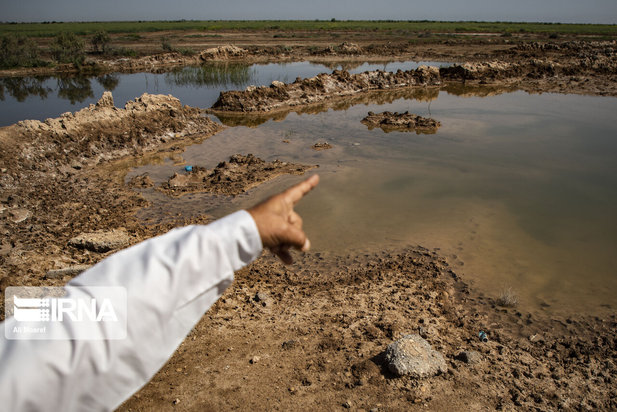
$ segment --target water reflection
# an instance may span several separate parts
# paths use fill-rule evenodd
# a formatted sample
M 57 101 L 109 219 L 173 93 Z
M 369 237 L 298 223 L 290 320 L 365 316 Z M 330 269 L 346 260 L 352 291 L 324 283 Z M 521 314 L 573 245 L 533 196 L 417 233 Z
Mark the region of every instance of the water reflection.
M 94 97 L 94 96 L 90 79 L 83 77 L 61 77 L 57 79 L 58 98 L 59 97 L 69 100 L 73 105 L 77 102 L 82 102 L 89 98 Z
M 239 63 L 217 63 L 191 67 L 187 67 L 179 68 L 165 74 L 165 81 L 169 84 L 180 86 L 214 86 L 223 88 L 231 86 L 243 88 L 255 82 L 255 78 L 256 70 L 250 65 Z
M 510 85 L 466 85 L 462 83 L 448 83 L 440 89 L 451 95 L 454 95 L 460 97 L 490 97 L 517 91 L 517 87 Z
M 0 78 L 0 100 L 4 101 L 8 95 L 13 98 L 18 102 L 23 102 L 29 97 L 39 97 L 46 100 L 55 89 L 59 98 L 68 100 L 72 104 L 81 103 L 90 98 L 94 97 L 91 78 L 80 76 L 59 76 L 57 77 L 12 77 Z M 118 85 L 120 81 L 118 76 L 113 74 L 106 74 L 95 78 L 98 83 L 106 90 L 113 91 Z M 51 86 L 55 79 L 55 88 Z
M 0 100 L 5 101 L 5 94 L 7 94 L 19 102 L 23 102 L 28 96 L 37 96 L 43 99 L 47 97 L 52 90 L 52 89 L 44 85 L 46 78 L 28 77 L 9 77 L 5 78 L 0 78 Z
M 379 105 L 390 104 L 399 99 L 420 101 L 421 102 L 430 102 L 438 98 L 440 89 L 437 86 L 432 88 L 406 89 L 368 92 L 356 95 L 330 99 L 318 103 L 300 107 L 291 107 L 285 110 L 276 111 L 272 113 L 260 114 L 245 113 L 231 114 L 215 112 L 211 112 L 225 125 L 230 126 L 237 126 L 256 127 L 270 120 L 281 121 L 285 119 L 289 113 L 306 114 L 315 114 L 326 112 L 331 109 L 335 111 L 343 111 L 357 105 L 370 105 L 374 104 Z
M 104 91 L 114 91 L 114 101 L 118 107 L 146 92 L 154 94 L 171 94 L 187 105 L 205 108 L 210 107 L 216 100 L 222 90 L 234 90 L 243 89 L 249 85 L 268 86 L 274 81 L 290 82 L 297 78 L 309 78 L 321 73 L 330 72 L 334 69 L 347 69 L 353 74 L 374 70 L 396 71 L 401 70 L 412 70 L 421 65 L 445 65 L 440 62 L 395 61 L 363 62 L 346 62 L 336 61 L 327 63 L 303 61 L 304 62 L 274 63 L 249 65 L 238 63 L 218 63 L 192 67 L 179 68 L 171 71 L 155 70 L 151 72 L 103 74 L 99 73 L 86 77 L 69 78 L 65 76 L 12 78 L 0 78 L 0 126 L 12 124 L 25 119 L 34 119 L 43 120 L 50 117 L 56 117 L 65 112 L 78 110 L 84 106 L 96 102 Z
M 107 74 L 99 76 L 96 79 L 97 81 L 104 89 L 108 91 L 112 91 L 116 89 L 120 81 L 119 77 L 117 74 L 111 73 L 113 74 Z

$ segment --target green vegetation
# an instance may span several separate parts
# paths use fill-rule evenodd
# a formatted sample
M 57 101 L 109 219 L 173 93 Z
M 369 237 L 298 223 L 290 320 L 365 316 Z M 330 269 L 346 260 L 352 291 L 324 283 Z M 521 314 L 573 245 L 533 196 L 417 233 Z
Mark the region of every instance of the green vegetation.
M 111 39 L 108 33 L 103 30 L 99 30 L 101 31 L 97 31 L 91 39 L 91 43 L 96 53 L 100 53 L 99 52 L 104 54 L 107 50 Z
M 255 20 L 245 21 L 233 20 L 235 21 L 158 21 L 112 22 L 22 23 L 0 23 L 0 33 L 17 33 L 29 36 L 40 36 L 45 37 L 54 36 L 61 32 L 69 32 L 79 35 L 91 35 L 99 31 L 105 31 L 109 33 L 133 33 L 178 30 L 182 31 L 193 30 L 211 31 L 224 30 L 256 30 L 311 31 L 315 30 L 326 31 L 391 31 L 449 33 L 489 32 L 494 33 L 512 32 L 525 33 L 591 34 L 617 36 L 617 25 L 586 24 L 536 23 L 501 22 L 447 22 L 425 21 L 387 21 L 327 20 L 303 21 L 299 20 L 271 21 L 259 21 Z
M 211 64 L 206 64 L 195 67 L 185 67 L 177 69 L 165 74 L 166 82 L 180 86 L 185 86 L 189 85 L 194 86 L 208 85 L 213 86 L 223 86 L 229 84 L 239 87 L 243 87 L 254 81 L 255 72 L 249 65 L 240 63 L 215 63 Z
M 45 65 L 47 64 L 39 59 L 39 51 L 34 41 L 21 35 L 10 34 L 3 36 L 0 40 L 0 68 L 27 67 L 35 67 Z
M 64 63 L 73 63 L 79 66 L 85 61 L 84 42 L 73 33 L 69 32 L 60 32 L 54 39 L 51 45 L 51 52 L 54 59 L 59 62 Z

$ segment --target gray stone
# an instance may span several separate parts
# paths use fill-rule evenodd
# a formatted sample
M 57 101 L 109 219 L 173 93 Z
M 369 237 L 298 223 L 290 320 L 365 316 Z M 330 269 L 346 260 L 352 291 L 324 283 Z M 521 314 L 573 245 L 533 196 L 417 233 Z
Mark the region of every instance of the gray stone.
M 107 232 L 101 231 L 81 234 L 69 240 L 69 245 L 78 248 L 85 249 L 97 252 L 105 252 L 125 247 L 129 245 L 129 237 L 124 229 L 116 229 Z
M 409 375 L 415 378 L 426 378 L 441 373 L 447 372 L 447 367 L 446 362 L 442 354 L 434 350 L 427 341 L 417 334 L 412 335 L 407 335 L 389 345 L 386 350 L 385 355 L 386 363 L 390 371 L 399 376 Z
M 20 208 L 12 208 L 14 209 L 10 209 L 9 213 L 11 221 L 15 223 L 20 223 L 24 221 L 30 217 L 32 215 L 30 211 L 26 209 Z
M 479 352 L 471 350 L 467 350 L 460 353 L 456 356 L 456 359 L 464 362 L 469 364 L 473 364 L 478 363 L 482 360 L 482 356 Z
M 65 276 L 74 276 L 78 275 L 92 266 L 88 265 L 73 265 L 75 266 L 65 267 L 67 268 L 49 270 L 46 274 L 46 278 L 61 278 Z

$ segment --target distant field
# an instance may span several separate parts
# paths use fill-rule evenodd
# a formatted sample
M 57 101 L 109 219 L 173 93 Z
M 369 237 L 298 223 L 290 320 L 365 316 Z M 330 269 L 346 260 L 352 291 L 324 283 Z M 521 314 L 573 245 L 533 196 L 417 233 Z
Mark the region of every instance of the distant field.
M 423 21 L 260 21 L 151 21 L 121 22 L 17 23 L 0 23 L 0 34 L 17 33 L 29 36 L 47 37 L 65 31 L 81 35 L 88 35 L 102 29 L 110 33 L 131 33 L 175 30 L 182 31 L 192 31 L 199 30 L 204 32 L 222 30 L 254 31 L 259 30 L 300 31 L 382 31 L 405 32 L 462 33 L 524 33 L 589 34 L 605 36 L 617 36 L 617 25 L 585 24 L 481 22 L 445 22 Z

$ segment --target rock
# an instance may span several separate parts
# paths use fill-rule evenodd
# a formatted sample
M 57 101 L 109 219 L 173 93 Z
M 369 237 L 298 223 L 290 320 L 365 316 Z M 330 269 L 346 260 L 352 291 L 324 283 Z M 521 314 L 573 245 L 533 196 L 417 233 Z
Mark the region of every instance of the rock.
M 332 147 L 333 146 L 326 142 L 321 142 L 314 144 L 311 148 L 318 151 L 322 150 L 326 150 L 332 148 Z
M 114 107 L 114 102 L 112 94 L 110 91 L 105 91 L 102 96 L 96 104 L 96 107 L 102 108 L 103 107 Z
M 111 231 L 100 231 L 89 233 L 83 233 L 69 240 L 69 245 L 77 248 L 90 250 L 97 252 L 105 252 L 125 247 L 129 245 L 129 237 L 124 229 L 115 229 Z
M 457 355 L 456 354 L 456 359 L 464 362 L 470 364 L 474 364 L 478 363 L 482 360 L 482 356 L 479 352 L 471 350 L 467 350 L 462 352 Z
M 258 356 L 253 356 L 249 361 L 250 364 L 255 364 L 260 361 L 261 358 Z
M 409 375 L 415 378 L 426 378 L 441 373 L 447 372 L 447 366 L 444 358 L 442 354 L 434 350 L 427 341 L 417 334 L 412 335 L 407 335 L 387 346 L 385 354 L 385 359 L 389 370 L 398 376 Z
M 297 346 L 297 342 L 294 340 L 290 340 L 283 342 L 281 346 L 283 348 L 281 349 L 287 350 L 295 348 Z
M 264 292 L 258 291 L 254 297 L 254 300 L 257 302 L 263 302 L 268 300 L 269 298 L 268 294 Z
M 31 212 L 29 210 L 21 208 L 14 208 L 9 211 L 10 219 L 13 223 L 20 223 L 24 221 L 30 217 L 31 216 Z
M 349 409 L 352 407 L 352 402 L 350 400 L 346 400 L 348 401 L 345 401 L 342 405 L 344 408 Z
M 285 83 L 284 83 L 280 81 L 274 80 L 273 82 L 272 80 L 271 86 L 274 88 L 280 88 L 285 86 Z
M 264 292 L 258 291 L 255 295 L 253 299 L 256 302 L 265 307 L 270 306 L 272 301 L 271 300 L 270 296 L 266 293 Z
M 46 274 L 46 278 L 61 278 L 65 276 L 70 276 L 74 277 L 74 276 L 78 275 L 92 266 L 89 265 L 75 265 L 64 268 L 60 269 L 55 269 L 49 270 Z

